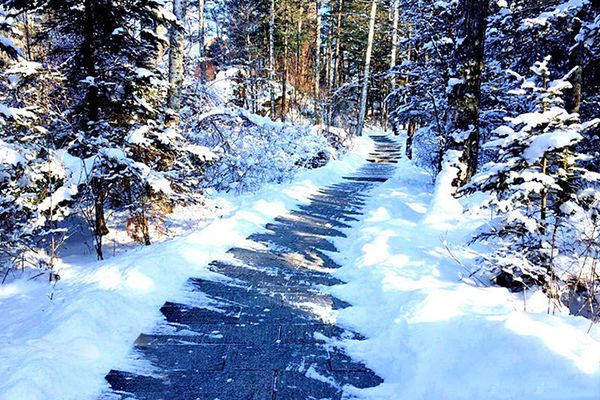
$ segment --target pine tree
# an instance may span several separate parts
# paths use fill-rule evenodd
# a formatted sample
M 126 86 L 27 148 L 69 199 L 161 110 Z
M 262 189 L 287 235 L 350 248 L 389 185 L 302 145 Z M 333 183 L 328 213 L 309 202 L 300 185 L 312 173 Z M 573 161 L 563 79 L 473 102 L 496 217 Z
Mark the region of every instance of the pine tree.
M 481 172 L 473 177 L 473 181 L 461 190 L 462 194 L 480 191 L 490 195 L 483 205 L 494 213 L 495 217 L 477 233 L 475 240 L 493 245 L 493 252 L 484 258 L 484 262 L 496 283 L 514 290 L 520 290 L 538 285 L 551 292 L 555 286 L 556 261 L 564 248 L 557 240 L 557 230 L 570 226 L 568 209 L 575 208 L 566 204 L 578 204 L 576 182 L 590 175 L 578 165 L 583 156 L 574 152 L 574 146 L 583 139 L 583 133 L 599 121 L 580 123 L 579 116 L 564 109 L 563 92 L 572 86 L 564 77 L 550 82 L 549 57 L 532 67 L 535 77 L 523 81 L 521 87 L 513 91 L 514 95 L 527 96 L 533 111 L 509 119 L 511 124 L 499 127 L 494 131 L 496 138 L 484 145 L 497 153 L 497 161 L 487 163 Z

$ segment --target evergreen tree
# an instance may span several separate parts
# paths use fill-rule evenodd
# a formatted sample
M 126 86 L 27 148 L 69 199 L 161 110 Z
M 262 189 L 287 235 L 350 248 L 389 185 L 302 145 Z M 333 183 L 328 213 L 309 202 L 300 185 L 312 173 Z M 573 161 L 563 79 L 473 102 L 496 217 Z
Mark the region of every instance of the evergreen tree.
M 556 286 L 557 261 L 562 256 L 574 256 L 564 253 L 566 243 L 559 243 L 559 231 L 565 231 L 573 228 L 570 210 L 585 208 L 580 197 L 589 197 L 591 188 L 581 193 L 577 187 L 591 178 L 597 180 L 579 165 L 584 156 L 573 151 L 575 145 L 583 139 L 583 133 L 600 121 L 581 123 L 577 114 L 568 112 L 564 109 L 563 92 L 572 86 L 565 78 L 549 81 L 548 57 L 542 62 L 538 62 L 532 67 L 535 77 L 523 81 L 521 87 L 513 91 L 513 95 L 526 96 L 533 110 L 508 120 L 512 124 L 499 127 L 494 131 L 496 138 L 484 145 L 497 153 L 497 160 L 485 165 L 482 172 L 474 176 L 473 181 L 462 189 L 461 193 L 485 192 L 489 195 L 483 206 L 494 212 L 495 217 L 477 233 L 476 240 L 492 245 L 492 253 L 483 260 L 496 283 L 514 290 L 520 290 L 538 285 L 551 292 Z M 597 207 L 597 203 L 592 201 L 590 207 Z

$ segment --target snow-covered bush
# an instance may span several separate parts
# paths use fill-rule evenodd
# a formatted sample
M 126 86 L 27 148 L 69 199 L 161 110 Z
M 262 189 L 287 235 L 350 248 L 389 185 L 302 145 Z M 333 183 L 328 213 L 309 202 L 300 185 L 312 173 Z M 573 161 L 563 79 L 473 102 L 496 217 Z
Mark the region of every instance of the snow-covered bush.
M 241 109 L 216 109 L 198 118 L 198 125 L 194 128 L 197 143 L 210 149 L 218 159 L 208 166 L 202 186 L 221 190 L 242 192 L 255 190 L 268 182 L 281 182 L 291 177 L 298 168 L 314 168 L 322 165 L 333 156 L 335 151 L 317 129 L 312 130 L 307 126 L 293 126 L 282 123 L 274 122 L 267 118 L 258 116 Z
M 440 167 L 443 144 L 440 136 L 436 132 L 431 130 L 431 125 L 426 125 L 426 126 L 416 130 L 413 138 L 415 145 L 412 150 L 412 156 L 416 164 L 426 170 L 431 176 L 434 182 Z
M 485 192 L 488 196 L 483 206 L 493 212 L 493 219 L 478 231 L 474 240 L 492 245 L 492 252 L 484 257 L 484 264 L 496 283 L 514 290 L 540 286 L 556 301 L 560 301 L 562 288 L 575 277 L 581 278 L 585 275 L 588 289 L 597 286 L 599 276 L 595 271 L 588 275 L 582 271 L 594 271 L 598 258 L 597 245 L 588 245 L 597 241 L 597 204 L 599 176 L 580 167 L 583 156 L 573 151 L 574 146 L 583 139 L 582 133 L 600 121 L 596 120 L 581 124 L 578 114 L 568 112 L 563 108 L 562 91 L 571 87 L 565 79 L 549 81 L 548 58 L 532 67 L 535 76 L 523 82 L 520 89 L 513 91 L 516 95 L 529 97 L 533 110 L 507 120 L 511 123 L 494 130 L 496 138 L 484 145 L 498 153 L 497 159 L 486 164 L 481 172 L 474 176 L 471 183 L 462 189 L 462 193 Z

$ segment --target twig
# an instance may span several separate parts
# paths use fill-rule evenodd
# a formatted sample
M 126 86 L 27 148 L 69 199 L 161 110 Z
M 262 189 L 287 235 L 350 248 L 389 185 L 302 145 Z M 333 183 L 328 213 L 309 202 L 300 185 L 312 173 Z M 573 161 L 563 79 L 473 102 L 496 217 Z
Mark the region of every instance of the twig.
M 469 278 L 473 278 L 483 286 L 486 287 L 490 286 L 486 284 L 474 274 L 478 271 L 471 271 L 461 260 L 456 257 L 450 249 L 448 245 L 448 243 L 444 234 L 443 233 L 440 237 L 440 238 L 444 247 L 452 259 L 466 271 L 469 273 Z

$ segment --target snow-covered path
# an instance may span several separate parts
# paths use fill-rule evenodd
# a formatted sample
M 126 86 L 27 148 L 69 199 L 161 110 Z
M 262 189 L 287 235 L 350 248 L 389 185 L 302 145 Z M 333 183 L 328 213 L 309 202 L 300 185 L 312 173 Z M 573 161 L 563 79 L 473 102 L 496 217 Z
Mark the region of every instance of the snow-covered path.
M 345 237 L 340 230 L 359 220 L 367 191 L 390 177 L 399 154 L 399 146 L 387 137 L 375 135 L 376 148 L 369 159 L 369 163 L 341 182 L 322 189 L 311 198 L 311 202 L 267 225 L 268 232 L 250 235 L 247 246 L 234 248 L 229 251 L 230 258 L 212 262 L 210 269 L 223 278 L 219 280 L 191 279 L 186 284 L 189 302 L 184 303 L 166 302 L 161 310 L 165 319 L 149 333 L 140 335 L 136 342 L 129 368 L 112 372 L 106 377 L 113 389 L 102 398 L 130 398 L 154 400 L 201 399 L 333 399 L 350 398 L 358 389 L 377 386 L 383 381 L 363 364 L 351 359 L 344 352 L 328 343 L 341 339 L 361 339 L 358 335 L 335 324 L 337 311 L 349 305 L 326 293 L 322 288 L 342 283 L 330 275 L 339 267 L 326 253 L 337 251 L 327 237 Z
M 497 400 L 520 399 L 551 400 L 600 400 L 600 328 L 585 318 L 569 316 L 568 309 L 548 314 L 548 300 L 542 291 L 528 291 L 526 303 L 520 293 L 511 293 L 505 288 L 484 285 L 468 275 L 479 266 L 474 251 L 463 246 L 475 229 L 489 219 L 489 214 L 475 215 L 460 210 L 462 204 L 451 198 L 435 198 L 431 176 L 408 160 L 401 159 L 393 177 L 372 190 L 363 210 L 364 216 L 348 230 L 346 238 L 335 238 L 334 243 L 342 251 L 331 256 L 341 267 L 333 275 L 346 283 L 327 289 L 335 296 L 353 305 L 337 313 L 337 323 L 364 334 L 366 340 L 347 340 L 340 343 L 351 356 L 362 361 L 384 380 L 383 384 L 360 392 L 368 399 L 387 400 L 426 400 L 433 399 L 456 400 Z M 483 253 L 486 248 L 475 248 Z
M 60 262 L 61 281 L 52 288 L 45 282 L 19 280 L 0 286 L 0 400 L 95 399 L 108 384 L 104 375 L 113 368 L 108 378 L 114 389 L 129 390 L 139 399 L 249 399 L 363 398 L 371 400 L 487 399 L 596 400 L 600 391 L 600 329 L 585 319 L 562 314 L 547 315 L 547 299 L 542 292 L 528 292 L 525 311 L 522 297 L 499 287 L 483 287 L 468 279 L 466 270 L 452 258 L 457 257 L 469 269 L 477 266 L 473 253 L 462 246 L 467 238 L 486 218 L 460 213 L 461 205 L 451 198 L 435 198 L 430 176 L 407 159 L 391 164 L 366 163 L 374 142 L 360 137 L 352 153 L 319 169 L 301 172 L 292 183 L 268 186 L 253 195 L 231 197 L 227 213 L 200 229 L 171 241 L 137 249 L 101 262 L 69 257 Z M 380 147 L 378 158 L 392 161 L 398 153 L 396 144 Z M 104 389 L 103 399 L 133 398 L 117 392 Z

